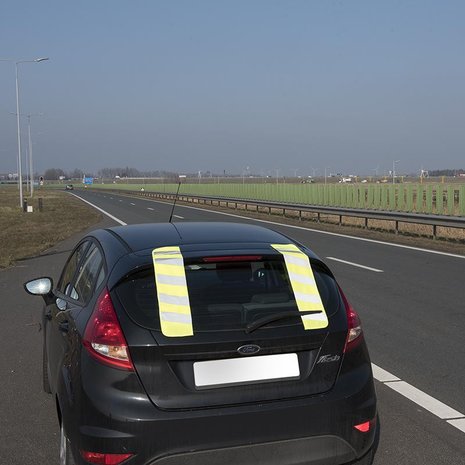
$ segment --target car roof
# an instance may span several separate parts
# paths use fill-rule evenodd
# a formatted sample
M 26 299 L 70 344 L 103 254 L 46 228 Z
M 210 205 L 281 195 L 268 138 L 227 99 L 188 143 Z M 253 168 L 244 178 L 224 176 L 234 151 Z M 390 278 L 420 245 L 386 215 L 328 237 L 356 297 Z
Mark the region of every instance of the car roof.
M 133 252 L 141 251 L 146 249 L 167 246 L 203 244 L 252 243 L 262 244 L 267 243 L 282 243 L 291 241 L 289 238 L 275 231 L 259 226 L 230 222 L 182 222 L 177 223 L 153 223 L 121 226 L 105 229 L 117 237 Z

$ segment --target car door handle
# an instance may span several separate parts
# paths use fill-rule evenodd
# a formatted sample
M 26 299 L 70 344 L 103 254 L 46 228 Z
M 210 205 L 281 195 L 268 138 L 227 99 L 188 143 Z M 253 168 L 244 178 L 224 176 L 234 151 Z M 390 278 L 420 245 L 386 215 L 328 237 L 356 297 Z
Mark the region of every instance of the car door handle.
M 68 321 L 64 321 L 60 323 L 59 324 L 59 330 L 63 333 L 68 333 L 69 329 L 69 323 Z

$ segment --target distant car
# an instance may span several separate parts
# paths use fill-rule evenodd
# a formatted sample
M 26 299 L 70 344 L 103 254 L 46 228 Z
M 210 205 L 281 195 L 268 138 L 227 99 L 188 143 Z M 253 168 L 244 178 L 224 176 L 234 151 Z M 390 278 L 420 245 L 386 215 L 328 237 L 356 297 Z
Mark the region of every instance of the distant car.
M 359 318 L 326 265 L 312 251 L 278 232 L 256 226 L 231 223 L 183 223 L 122 226 L 94 231 L 78 243 L 68 259 L 55 288 L 51 278 L 39 278 L 24 284 L 27 292 L 44 297 L 43 316 L 43 386 L 55 399 L 60 427 L 60 465 L 99 463 L 136 465 L 179 464 L 244 464 L 267 463 L 285 465 L 304 464 L 372 464 L 378 437 L 377 406 L 370 361 Z
M 74 190 L 74 186 L 71 184 L 67 184 L 65 188 L 65 190 Z

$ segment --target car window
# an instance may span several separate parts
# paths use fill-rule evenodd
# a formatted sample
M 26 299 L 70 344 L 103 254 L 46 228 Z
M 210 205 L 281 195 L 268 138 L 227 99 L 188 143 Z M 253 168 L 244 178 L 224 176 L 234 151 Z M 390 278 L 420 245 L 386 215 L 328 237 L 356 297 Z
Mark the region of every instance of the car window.
M 88 250 L 84 259 L 81 263 L 79 267 L 78 273 L 70 294 L 69 294 L 72 299 L 84 302 L 88 301 L 97 285 L 99 278 L 101 283 L 103 279 L 102 271 L 104 273 L 102 265 L 103 265 L 103 259 L 100 251 L 96 245 L 92 244 Z
M 102 266 L 99 273 L 95 287 L 95 289 L 99 288 L 103 281 L 105 277 L 105 270 L 103 266 Z
M 193 323 L 195 331 L 243 330 L 246 325 L 259 318 L 281 312 L 297 312 L 298 309 L 282 256 L 273 256 L 251 261 L 229 262 L 206 262 L 202 259 L 185 260 L 185 271 Z M 116 292 L 127 312 L 138 324 L 158 330 L 160 329 L 157 293 L 153 267 L 136 272 L 117 287 Z M 324 270 L 314 267 L 314 275 L 321 298 L 328 316 L 334 313 L 339 307 L 340 298 L 335 281 Z M 267 325 L 267 328 L 291 325 L 301 325 L 301 318 L 290 318 Z
M 86 241 L 81 244 L 76 249 L 69 258 L 64 268 L 58 284 L 57 288 L 60 292 L 64 294 L 69 295 L 71 288 L 71 283 L 75 274 L 76 274 L 77 268 L 90 242 Z

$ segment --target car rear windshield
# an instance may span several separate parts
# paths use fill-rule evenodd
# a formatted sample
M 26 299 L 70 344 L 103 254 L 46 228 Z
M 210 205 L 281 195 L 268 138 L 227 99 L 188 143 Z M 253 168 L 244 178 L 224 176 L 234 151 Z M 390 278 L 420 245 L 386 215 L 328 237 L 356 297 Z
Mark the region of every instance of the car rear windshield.
M 242 330 L 253 321 L 277 313 L 298 311 L 283 257 L 274 255 L 267 257 L 252 257 L 239 260 L 233 260 L 209 258 L 185 259 L 185 272 L 194 331 Z M 117 286 L 115 291 L 125 310 L 136 323 L 154 330 L 160 330 L 157 294 L 153 265 L 133 273 Z M 320 266 L 311 264 L 321 298 L 328 316 L 338 310 L 340 299 L 335 281 Z M 268 324 L 263 329 L 291 325 L 301 325 L 301 319 L 297 317 L 281 320 Z

